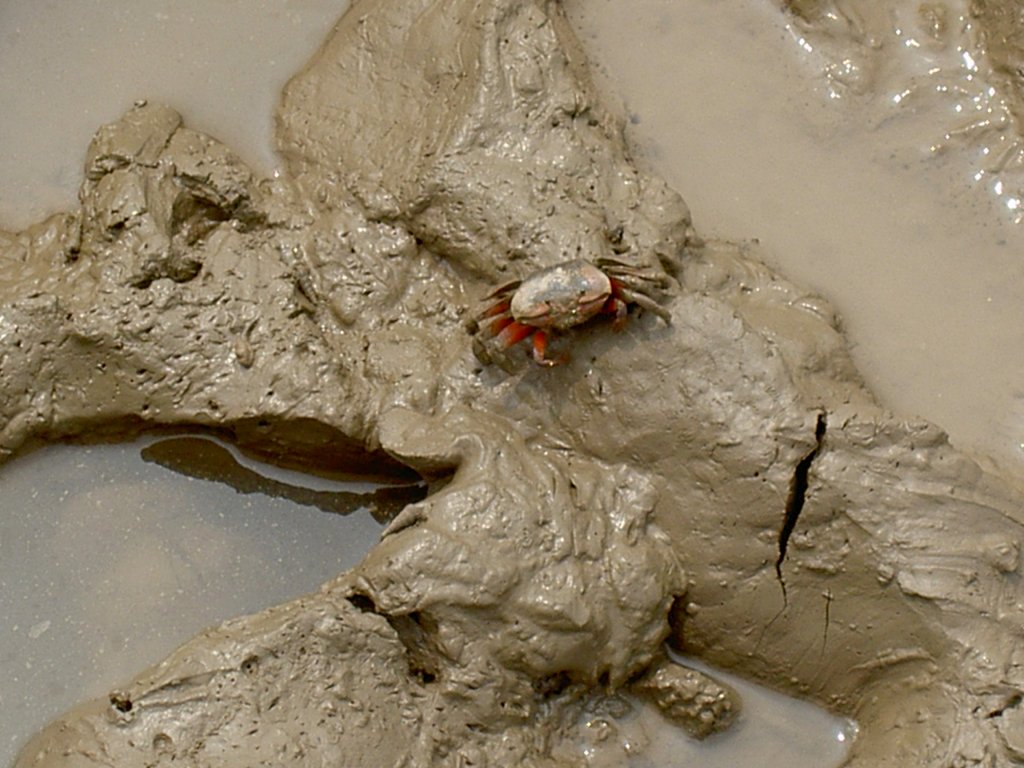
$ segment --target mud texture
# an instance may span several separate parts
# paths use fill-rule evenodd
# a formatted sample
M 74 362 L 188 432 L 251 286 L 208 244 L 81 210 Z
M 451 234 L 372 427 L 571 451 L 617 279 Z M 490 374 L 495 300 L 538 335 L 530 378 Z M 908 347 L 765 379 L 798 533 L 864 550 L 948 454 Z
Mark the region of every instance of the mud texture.
M 835 96 L 890 99 L 894 88 L 905 97 L 915 90 L 927 91 L 931 81 L 957 76 L 946 68 L 950 62 L 943 59 L 944 52 L 954 52 L 954 57 L 966 49 L 977 53 L 977 45 L 970 32 L 968 1 L 935 2 L 912 0 L 888 0 L 881 2 L 866 0 L 774 0 L 776 4 L 787 14 L 811 54 L 810 60 L 821 66 Z M 929 62 L 934 70 L 918 82 L 914 71 L 901 67 L 897 52 L 900 46 L 909 47 L 906 40 L 913 40 L 912 46 L 920 51 L 920 58 Z M 994 0 L 993 5 L 1010 6 L 1002 0 Z
M 978 25 L 977 46 L 987 57 L 993 80 L 997 83 L 1006 100 L 1015 131 L 1019 135 L 1024 133 L 1024 66 L 1024 25 L 1022 25 L 1021 10 L 1018 4 L 993 0 L 972 0 L 969 6 L 971 17 Z M 1021 147 L 1017 145 L 1013 156 L 1006 159 L 1019 167 L 1024 161 L 1021 155 Z
M 950 149 L 967 150 L 976 180 L 987 177 L 1018 194 L 1024 189 L 1024 34 L 1020 4 L 1014 0 L 947 0 L 940 2 L 909 0 L 774 0 L 788 16 L 804 47 L 814 53 L 808 58 L 823 71 L 833 98 L 852 100 L 865 127 L 878 128 L 898 119 L 913 120 L 916 114 L 942 115 L 930 128 L 929 146 L 917 148 L 921 155 L 939 155 Z
M 428 495 L 400 511 L 363 562 L 310 596 L 209 630 L 102 701 L 85 705 L 52 724 L 23 751 L 17 766 L 322 766 L 584 765 L 580 715 L 626 688 L 647 696 L 695 736 L 728 726 L 740 704 L 726 687 L 665 660 L 662 642 L 857 719 L 861 728 L 849 766 L 1004 766 L 1024 762 L 1020 488 L 953 449 L 937 426 L 892 417 L 863 389 L 829 304 L 790 284 L 741 246 L 697 238 L 679 195 L 633 164 L 618 116 L 602 107 L 558 3 L 544 0 L 366 0 L 354 3 L 315 58 L 287 87 L 278 116 L 278 138 L 291 174 L 272 182 L 256 179 L 226 147 L 183 126 L 173 110 L 143 103 L 97 135 L 88 155 L 80 209 L 0 238 L 0 446 L 6 458 L 37 443 L 185 427 L 209 430 L 284 465 L 426 482 Z M 506 370 L 477 360 L 467 326 L 495 284 L 579 257 L 617 260 L 672 287 L 662 301 L 671 323 L 635 308 L 621 333 L 600 317 L 560 339 L 567 363 L 537 367 L 522 346 L 508 350 Z

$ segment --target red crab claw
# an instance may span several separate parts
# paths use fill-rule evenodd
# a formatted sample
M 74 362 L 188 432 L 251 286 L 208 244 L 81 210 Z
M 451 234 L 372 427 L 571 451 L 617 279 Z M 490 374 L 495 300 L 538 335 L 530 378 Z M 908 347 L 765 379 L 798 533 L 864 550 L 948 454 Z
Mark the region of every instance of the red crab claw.
M 546 331 L 509 319 L 503 326 L 501 330 L 495 334 L 499 345 L 504 349 L 509 348 L 528 338 L 531 338 L 533 359 L 538 364 L 550 367 L 566 362 L 566 358 L 562 356 L 551 358 L 547 357 L 547 349 L 549 337 Z

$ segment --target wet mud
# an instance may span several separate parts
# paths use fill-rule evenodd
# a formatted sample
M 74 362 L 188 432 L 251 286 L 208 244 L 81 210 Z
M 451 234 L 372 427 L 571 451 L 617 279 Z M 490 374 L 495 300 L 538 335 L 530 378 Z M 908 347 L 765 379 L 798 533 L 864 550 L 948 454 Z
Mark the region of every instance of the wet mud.
M 44 441 L 199 427 L 285 465 L 425 481 L 427 495 L 402 507 L 362 563 L 307 597 L 207 631 L 103 700 L 84 705 L 50 725 L 23 751 L 17 766 L 106 765 L 582 765 L 580 712 L 621 689 L 649 697 L 672 722 L 699 737 L 728 727 L 742 705 L 730 687 L 670 659 L 664 644 L 859 721 L 848 766 L 1009 765 L 1024 759 L 1020 488 L 952 447 L 939 427 L 884 411 L 862 384 L 831 306 L 765 266 L 753 246 L 701 238 L 680 195 L 636 163 L 623 137 L 623 116 L 605 105 L 559 4 L 542 0 L 355 2 L 309 65 L 287 85 L 277 117 L 278 146 L 289 173 L 260 180 L 228 147 L 187 127 L 175 110 L 144 102 L 98 132 L 88 153 L 79 209 L 0 237 L 0 446 L 4 458 Z M 577 259 L 624 268 L 642 294 L 554 334 L 566 355 L 559 366 L 537 365 L 526 343 L 500 348 L 501 366 L 477 352 L 496 343 L 479 321 L 496 286 Z

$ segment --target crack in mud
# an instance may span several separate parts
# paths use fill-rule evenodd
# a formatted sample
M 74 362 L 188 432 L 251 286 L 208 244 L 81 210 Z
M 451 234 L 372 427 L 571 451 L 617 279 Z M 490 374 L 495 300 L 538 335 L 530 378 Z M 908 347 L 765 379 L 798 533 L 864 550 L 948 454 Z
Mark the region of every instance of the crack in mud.
M 821 656 L 824 656 L 828 640 L 828 632 L 831 621 L 831 606 L 834 596 L 831 589 L 826 589 L 821 595 L 825 599 L 824 616 L 824 623 L 822 639 Z
M 789 540 L 794 530 L 805 503 L 808 486 L 808 478 L 811 465 L 822 449 L 827 426 L 827 418 L 825 410 L 818 413 L 815 431 L 815 445 L 796 465 L 791 482 L 789 495 L 786 502 L 784 522 L 780 530 L 778 542 L 778 555 L 775 565 L 775 571 L 783 592 L 784 602 L 786 601 L 786 587 L 782 572 L 782 565 L 786 557 Z
M 1001 717 L 1007 710 L 1017 708 L 1024 700 L 1024 695 L 1019 693 L 1015 693 L 1008 698 L 1002 705 L 985 715 L 986 719 L 991 719 Z
M 385 619 L 395 632 L 399 641 L 404 648 L 410 676 L 418 680 L 421 686 L 425 686 L 436 681 L 440 675 L 440 670 L 436 662 L 439 654 L 431 638 L 438 630 L 434 619 L 418 611 L 403 615 L 393 615 L 379 609 L 372 597 L 358 591 L 346 596 L 348 602 L 363 613 L 372 613 Z

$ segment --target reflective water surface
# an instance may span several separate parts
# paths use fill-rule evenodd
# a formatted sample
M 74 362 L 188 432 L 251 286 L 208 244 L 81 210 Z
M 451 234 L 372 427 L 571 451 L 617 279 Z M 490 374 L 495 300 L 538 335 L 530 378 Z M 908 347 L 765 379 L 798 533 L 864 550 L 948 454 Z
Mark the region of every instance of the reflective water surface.
M 313 506 L 262 494 L 242 495 L 228 484 L 185 477 L 141 457 L 148 442 L 86 447 L 52 446 L 0 467 L 0 680 L 0 766 L 10 765 L 20 743 L 49 720 L 83 699 L 104 695 L 208 626 L 311 592 L 343 570 L 354 566 L 379 537 L 381 526 L 364 507 L 345 515 L 326 513 Z M 366 485 L 346 484 L 342 489 L 327 481 L 250 465 L 261 474 L 273 473 L 278 484 L 305 485 L 320 491 L 368 492 Z

